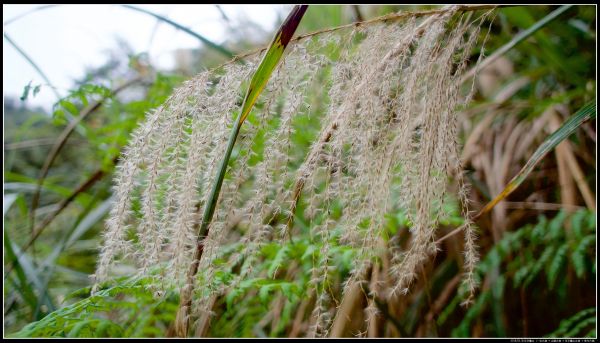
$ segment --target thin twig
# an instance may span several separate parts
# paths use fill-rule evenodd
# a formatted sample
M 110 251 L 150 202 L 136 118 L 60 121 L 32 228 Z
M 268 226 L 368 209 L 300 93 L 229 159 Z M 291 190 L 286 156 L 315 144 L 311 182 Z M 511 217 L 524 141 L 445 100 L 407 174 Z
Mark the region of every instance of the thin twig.
M 505 201 L 506 208 L 515 209 L 530 209 L 546 211 L 553 211 L 551 210 L 558 211 L 562 209 L 572 211 L 577 211 L 586 208 L 582 206 L 554 203 L 532 202 L 513 202 Z
M 57 139 L 52 149 L 48 154 L 40 173 L 36 189 L 32 198 L 30 214 L 30 229 L 33 235 L 33 229 L 35 226 L 35 212 L 38 207 L 41 189 L 49 170 L 59 153 L 65 145 L 72 132 L 79 123 L 92 113 L 100 108 L 104 101 L 108 98 L 114 96 L 128 87 L 142 80 L 142 76 L 138 76 L 128 81 L 111 91 L 110 96 L 99 100 L 91 104 L 82 111 L 80 115 L 70 122 Z
M 38 139 L 35 139 L 16 142 L 5 144 L 4 150 L 10 150 L 25 149 L 39 147 L 43 146 L 52 145 L 55 143 L 55 138 L 42 138 Z M 74 143 L 78 144 L 84 142 L 84 140 L 72 140 L 68 143 L 74 144 Z
M 435 241 L 435 245 L 437 246 L 438 245 L 442 242 L 448 238 L 449 238 L 455 235 L 461 231 L 462 229 L 462 227 L 460 227 L 453 230 L 452 231 L 441 238 Z
M 318 30 L 313 32 L 298 36 L 290 41 L 294 43 L 318 35 L 337 31 L 354 27 L 367 26 L 383 22 L 401 20 L 407 18 L 428 16 L 447 13 L 450 9 L 448 8 L 442 8 L 442 9 L 419 11 L 393 13 L 368 20 L 355 22 L 335 27 Z M 452 8 L 452 10 L 461 12 L 482 10 L 487 9 L 493 9 L 501 7 L 508 7 L 514 5 L 457 5 Z M 220 66 L 230 64 L 239 58 L 243 58 L 255 55 L 262 52 L 267 49 L 267 47 L 263 47 L 237 56 L 232 60 L 227 62 Z
M 86 191 L 98 181 L 102 179 L 107 174 L 104 170 L 100 168 L 89 177 L 86 181 L 81 184 L 66 198 L 59 203 L 57 210 L 52 212 L 39 226 L 32 231 L 32 235 L 29 240 L 21 249 L 20 257 L 28 248 L 32 246 L 35 241 L 54 219 L 80 194 Z M 11 273 L 14 263 L 10 263 L 5 272 L 5 277 Z M 113 165 L 117 163 L 118 157 L 112 160 Z

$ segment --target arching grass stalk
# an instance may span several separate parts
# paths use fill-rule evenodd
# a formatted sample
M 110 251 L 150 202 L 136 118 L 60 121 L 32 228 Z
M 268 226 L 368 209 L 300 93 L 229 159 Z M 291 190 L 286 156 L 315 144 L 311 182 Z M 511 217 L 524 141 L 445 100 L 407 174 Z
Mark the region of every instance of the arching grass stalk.
M 521 184 L 533 170 L 534 167 L 542 160 L 544 156 L 572 134 L 584 123 L 596 117 L 596 106 L 595 102 L 590 102 L 582 107 L 578 112 L 573 115 L 557 130 L 548 137 L 538 148 L 522 168 L 511 180 L 502 191 L 483 207 L 477 214 L 473 216 L 472 220 L 476 220 L 489 211 L 497 204 L 518 188 Z M 450 237 L 460 232 L 463 228 L 457 228 L 436 241 L 436 245 Z
M 596 106 L 595 102 L 590 102 L 582 107 L 577 113 L 572 116 L 557 130 L 544 141 L 538 148 L 527 162 L 525 166 L 521 169 L 505 187 L 501 193 L 492 200 L 475 216 L 478 217 L 492 209 L 498 202 L 505 198 L 511 193 L 524 181 L 534 168 L 545 155 L 553 149 L 561 142 L 569 137 L 578 128 L 585 122 L 592 119 L 596 116 Z
M 203 36 L 176 22 L 169 19 L 165 17 L 142 8 L 137 7 L 129 5 L 121 5 L 122 7 L 139 12 L 147 14 L 154 17 L 160 21 L 164 22 L 192 36 L 208 46 L 229 58 L 233 58 L 235 55 L 232 51 L 221 45 L 215 43 Z M 244 63 L 242 59 L 239 63 Z

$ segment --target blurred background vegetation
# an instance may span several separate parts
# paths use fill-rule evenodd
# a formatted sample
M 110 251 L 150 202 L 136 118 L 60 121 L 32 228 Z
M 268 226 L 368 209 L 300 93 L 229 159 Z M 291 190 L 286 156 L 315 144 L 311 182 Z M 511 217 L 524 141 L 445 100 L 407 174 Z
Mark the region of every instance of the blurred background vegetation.
M 90 274 L 94 273 L 104 219 L 111 202 L 111 180 L 117 159 L 131 132 L 149 111 L 162 103 L 180 83 L 205 68 L 212 68 L 230 60 L 225 54 L 209 46 L 178 52 L 174 70 L 157 70 L 143 54 L 133 54 L 124 42 L 104 65 L 90 70 L 48 114 L 42 109 L 28 107 L 26 101 L 40 90 L 33 84 L 25 85 L 22 98 L 4 97 L 4 333 L 20 336 L 70 336 L 165 337 L 173 334 L 171 325 L 178 305 L 178 294 L 168 294 L 158 299 L 144 287 L 144 280 L 124 279 L 89 298 Z M 474 304 L 467 308 L 460 306 L 459 282 L 462 263 L 462 235 L 445 239 L 437 256 L 423 267 L 422 276 L 409 294 L 396 303 L 382 304 L 385 309 L 376 322 L 365 323 L 363 310 L 368 300 L 360 293 L 344 309 L 352 320 L 333 324 L 332 336 L 438 337 L 519 337 L 524 336 L 595 337 L 596 311 L 596 120 L 586 123 L 541 161 L 520 188 L 478 221 L 481 262 L 477 272 L 482 285 Z M 471 188 L 472 209 L 478 210 L 505 187 L 545 138 L 581 107 L 596 98 L 596 6 L 574 6 L 478 73 L 474 100 L 462 114 L 463 161 Z M 303 336 L 308 330 L 313 299 L 307 292 L 312 256 L 320 248 L 303 229 L 294 245 L 268 244 L 259 267 L 270 278 L 244 281 L 228 294 L 214 299 L 212 322 L 199 333 L 207 336 L 282 337 Z M 394 12 L 427 9 L 439 6 L 314 6 L 310 6 L 300 25 L 299 34 L 364 20 Z M 557 6 L 514 6 L 499 9 L 485 26 L 490 28 L 484 55 L 489 55 L 554 10 Z M 263 46 L 272 38 L 270 32 L 248 34 L 246 28 L 253 23 L 231 23 L 224 19 L 223 25 L 231 25 L 230 37 L 221 47 L 239 54 Z M 352 250 L 343 246 L 333 247 L 337 276 L 341 281 L 353 265 Z M 404 242 L 409 236 L 403 212 L 388 217 L 389 236 Z M 440 237 L 463 222 L 455 199 L 439 229 Z M 318 123 L 300 123 L 304 129 L 294 137 L 309 144 L 319 130 Z M 35 196 L 39 181 L 46 171 L 38 201 Z M 80 121 L 64 141 L 70 123 Z M 65 142 L 61 150 L 54 154 L 56 142 Z M 471 63 L 475 62 L 480 51 L 472 51 Z M 241 248 L 232 244 L 226 254 Z M 56 159 L 45 169 L 48 158 Z M 123 265 L 122 275 L 130 271 Z

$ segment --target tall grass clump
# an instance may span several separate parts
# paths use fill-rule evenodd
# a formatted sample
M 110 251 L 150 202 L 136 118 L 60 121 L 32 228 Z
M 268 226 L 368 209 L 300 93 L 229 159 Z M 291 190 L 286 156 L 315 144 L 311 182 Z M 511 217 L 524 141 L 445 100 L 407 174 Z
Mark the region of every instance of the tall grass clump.
M 458 112 L 470 99 L 469 89 L 461 94 L 461 79 L 466 67 L 478 59 L 470 54 L 478 42 L 479 27 L 488 14 L 463 13 L 452 7 L 432 15 L 377 22 L 325 32 L 294 41 L 240 131 L 225 177 L 208 233 L 203 239 L 203 251 L 194 288 L 193 316 L 210 315 L 210 299 L 258 276 L 254 266 L 265 243 L 292 240 L 301 227 L 295 218 L 302 218 L 312 238 L 322 243 L 322 249 L 314 260 L 310 287 L 315 297 L 313 335 L 327 335 L 336 308 L 332 302 L 332 244 L 352 247 L 358 251 L 355 267 L 344 282 L 344 292 L 353 284 L 365 280 L 372 264 L 382 252 L 378 243 L 383 235 L 385 214 L 403 208 L 410 223 L 411 242 L 404 248 L 393 249 L 390 272 L 394 287 L 382 290 L 378 297 L 391 298 L 406 294 L 417 277 L 417 269 L 436 252 L 435 235 L 450 179 L 457 180 L 464 218 L 464 282 L 471 297 L 476 287 L 474 269 L 478 258 L 474 228 L 469 218 L 467 191 L 463 180 L 458 139 Z M 157 296 L 165 289 L 190 287 L 185 274 L 193 260 L 201 214 L 210 202 L 209 193 L 226 149 L 233 119 L 238 115 L 247 82 L 260 61 L 259 54 L 247 55 L 244 64 L 232 63 L 204 72 L 183 84 L 137 128 L 119 163 L 114 183 L 116 199 L 107 223 L 95 278 L 98 283 L 115 275 L 118 261 L 135 265 L 140 275 L 153 277 Z M 307 122 L 316 122 L 319 130 L 310 144 L 296 138 L 296 131 L 305 129 Z M 243 248 L 231 255 L 227 264 L 220 263 L 225 245 L 240 241 Z M 220 275 L 225 266 L 236 275 L 225 280 Z

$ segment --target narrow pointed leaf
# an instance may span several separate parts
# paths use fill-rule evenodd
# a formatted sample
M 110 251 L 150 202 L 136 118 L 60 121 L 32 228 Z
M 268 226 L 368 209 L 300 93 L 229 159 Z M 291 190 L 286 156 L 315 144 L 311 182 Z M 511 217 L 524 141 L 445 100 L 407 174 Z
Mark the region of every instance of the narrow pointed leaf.
M 596 106 L 595 102 L 591 102 L 582 107 L 579 111 L 572 116 L 557 130 L 548 137 L 538 148 L 531 157 L 523 168 L 513 178 L 506 186 L 503 191 L 487 204 L 476 216 L 476 218 L 489 211 L 499 202 L 505 198 L 517 188 L 527 177 L 543 157 L 560 143 L 571 135 L 581 125 L 588 120 L 596 117 Z
M 24 301 L 30 306 L 32 311 L 36 310 L 37 303 L 37 299 L 28 281 L 24 271 L 19 262 L 15 254 L 13 249 L 13 245 L 8 234 L 7 230 L 4 230 L 4 247 L 6 262 L 14 261 L 14 269 L 16 273 L 19 283 L 19 287 L 16 287 L 17 290 L 21 295 Z
M 240 119 L 240 123 L 245 120 L 256 100 L 264 88 L 274 70 L 281 58 L 308 6 L 306 5 L 295 6 L 284 23 L 280 27 L 252 78 L 251 82 L 245 97 Z
M 233 52 L 226 48 L 221 45 L 215 43 L 203 36 L 193 31 L 188 28 L 177 23 L 165 17 L 142 8 L 137 7 L 129 5 L 121 5 L 122 7 L 147 14 L 154 17 L 160 21 L 164 22 L 192 36 L 208 46 L 213 49 L 219 52 L 229 58 L 233 58 L 235 55 Z
M 199 237 L 205 237 L 208 231 L 208 226 L 212 218 L 229 159 L 242 124 L 250 112 L 255 102 L 267 83 L 272 73 L 279 62 L 296 29 L 308 6 L 306 5 L 296 5 L 286 19 L 277 32 L 252 78 L 243 103 L 242 108 L 234 124 L 228 143 L 227 151 L 221 162 L 219 173 L 215 181 L 206 207 L 203 216 Z
M 7 248 L 6 243 L 8 236 L 5 229 L 5 250 L 10 248 L 13 257 L 15 258 L 9 260 L 14 263 L 14 265 L 18 264 L 26 279 L 22 286 L 27 285 L 28 288 L 31 283 L 31 289 L 38 291 L 36 296 L 37 302 L 36 307 L 34 310 L 34 317 L 39 319 L 39 306 L 43 304 L 46 305 L 49 311 L 54 311 L 55 307 L 48 293 L 48 291 L 41 277 L 44 277 L 43 271 L 38 268 L 36 268 L 33 262 L 27 254 L 17 245 L 13 242 L 9 241 L 10 246 Z

